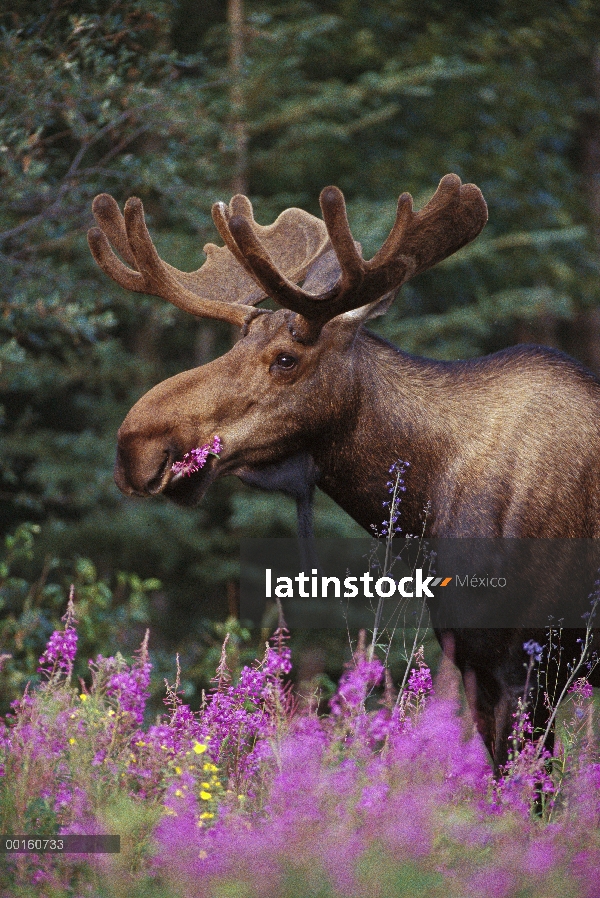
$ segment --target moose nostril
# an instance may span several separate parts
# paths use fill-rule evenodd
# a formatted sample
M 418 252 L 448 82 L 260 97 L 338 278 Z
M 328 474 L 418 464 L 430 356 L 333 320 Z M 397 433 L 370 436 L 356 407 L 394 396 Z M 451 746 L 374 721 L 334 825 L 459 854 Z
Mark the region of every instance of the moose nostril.
M 165 451 L 163 460 L 157 472 L 146 484 L 145 491 L 150 494 L 155 494 L 161 491 L 163 485 L 165 472 L 170 464 L 170 452 Z
M 147 496 L 159 494 L 165 487 L 169 478 L 170 467 L 174 457 L 172 450 L 161 445 L 140 445 L 140 440 L 120 438 L 117 450 L 114 472 L 114 477 L 116 484 L 121 491 L 127 495 Z

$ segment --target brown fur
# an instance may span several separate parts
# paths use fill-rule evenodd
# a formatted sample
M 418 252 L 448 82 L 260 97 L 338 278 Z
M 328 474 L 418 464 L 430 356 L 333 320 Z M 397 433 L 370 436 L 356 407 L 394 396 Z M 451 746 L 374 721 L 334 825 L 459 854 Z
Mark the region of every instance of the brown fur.
M 409 194 L 400 196 L 395 225 L 380 251 L 366 262 L 350 232 L 341 191 L 327 187 L 320 196 L 324 222 L 299 210 L 287 210 L 271 227 L 256 224 L 249 201 L 243 196 L 213 207 L 213 219 L 227 247 L 207 246 L 207 262 L 195 273 L 180 272 L 160 260 L 147 231 L 140 200 L 130 199 L 122 216 L 114 199 L 102 194 L 93 204 L 99 226 L 88 234 L 93 255 L 106 273 L 128 289 L 158 295 L 195 314 L 228 321 L 242 326 L 242 337 L 224 357 L 160 383 L 135 405 L 119 430 L 115 481 L 127 495 L 164 495 L 181 504 L 196 505 L 214 478 L 232 473 L 261 488 L 284 490 L 298 500 L 302 532 L 309 533 L 312 491 L 316 483 L 369 532 L 382 521 L 382 499 L 391 463 L 400 458 L 411 464 L 402 511 L 403 532 L 442 537 L 600 537 L 600 383 L 591 373 L 561 353 L 538 347 L 516 347 L 488 357 L 461 362 L 438 362 L 410 356 L 361 328 L 364 321 L 387 310 L 395 290 L 411 276 L 437 263 L 473 239 L 487 221 L 487 208 L 479 189 L 447 174 L 427 206 L 415 214 Z M 499 770 L 506 759 L 512 712 L 524 686 L 524 640 L 544 641 L 544 632 L 517 629 L 493 630 L 435 631 L 461 672 L 476 724 Z M 222 438 L 223 452 L 190 478 L 173 478 L 172 463 L 217 434 Z M 287 310 L 267 313 L 251 308 L 268 294 Z M 569 660 L 577 651 L 575 630 L 565 636 Z M 548 711 L 538 702 L 534 726 L 544 727 Z

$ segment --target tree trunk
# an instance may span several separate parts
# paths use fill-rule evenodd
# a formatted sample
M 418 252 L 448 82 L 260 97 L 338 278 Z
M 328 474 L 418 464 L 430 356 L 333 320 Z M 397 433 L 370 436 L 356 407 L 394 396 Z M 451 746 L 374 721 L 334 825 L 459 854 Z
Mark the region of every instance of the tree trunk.
M 584 145 L 584 169 L 586 178 L 596 250 L 600 256 L 600 115 L 596 112 L 588 117 Z M 578 345 L 578 356 L 598 374 L 600 374 L 600 308 L 586 309 L 582 314 L 580 322 L 576 322 L 576 337 Z M 592 59 L 591 80 L 596 101 L 600 104 L 600 44 L 598 44 Z
M 243 0 L 228 0 L 227 15 L 230 32 L 229 59 L 231 116 L 230 120 L 233 139 L 233 152 L 232 193 L 247 194 L 247 149 L 248 139 L 245 118 L 245 111 L 243 89 L 244 25 Z

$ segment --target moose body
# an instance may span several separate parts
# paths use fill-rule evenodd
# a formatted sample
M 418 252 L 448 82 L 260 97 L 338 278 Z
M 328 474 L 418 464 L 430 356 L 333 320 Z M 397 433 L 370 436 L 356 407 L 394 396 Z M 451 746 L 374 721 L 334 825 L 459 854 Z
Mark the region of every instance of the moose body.
M 600 381 L 562 352 L 522 345 L 487 357 L 457 362 L 442 362 L 413 357 L 364 329 L 362 323 L 387 309 L 397 286 L 473 239 L 486 222 L 487 211 L 479 190 L 451 175 L 443 179 L 434 198 L 420 213 L 413 213 L 409 195 L 400 197 L 396 224 L 384 246 L 370 262 L 364 262 L 350 233 L 340 192 L 328 187 L 322 194 L 324 222 L 292 209 L 267 229 L 255 224 L 246 198 L 215 206 L 213 214 L 226 248 L 206 247 L 208 262 L 194 274 L 178 273 L 159 259 L 147 233 L 139 201 L 129 201 L 123 219 L 113 199 L 103 195 L 94 202 L 99 228 L 89 233 L 92 252 L 104 271 L 127 288 L 159 295 L 196 314 L 222 318 L 242 326 L 242 338 L 223 357 L 157 385 L 135 404 L 119 430 L 115 480 L 124 493 L 143 496 L 162 494 L 181 504 L 196 505 L 216 477 L 232 474 L 261 488 L 282 489 L 297 498 L 306 523 L 315 482 L 370 533 L 381 524 L 383 494 L 390 464 L 399 458 L 411 463 L 402 508 L 403 532 L 435 537 L 600 538 Z M 436 629 L 436 635 L 461 671 L 475 722 L 498 769 L 505 763 L 513 712 L 525 681 L 525 640 L 545 641 L 543 630 Z M 223 450 L 190 477 L 174 476 L 172 463 L 217 433 Z M 265 313 L 251 307 L 269 294 L 285 308 Z M 542 701 L 537 703 L 533 723 L 543 728 L 549 714 Z M 578 631 L 565 635 L 566 658 L 576 654 Z M 109 240 L 130 267 L 124 266 L 111 251 Z M 290 212 L 297 216 L 284 228 L 279 222 Z

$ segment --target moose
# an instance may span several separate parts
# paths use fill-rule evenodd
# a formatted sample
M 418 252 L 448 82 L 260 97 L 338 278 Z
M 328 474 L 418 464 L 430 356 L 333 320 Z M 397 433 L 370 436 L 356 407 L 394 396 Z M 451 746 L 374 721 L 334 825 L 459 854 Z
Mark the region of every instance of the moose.
M 410 463 L 410 483 L 402 505 L 404 532 L 420 533 L 426 504 L 426 537 L 600 538 L 600 381 L 576 361 L 553 349 L 522 345 L 470 360 L 440 361 L 411 356 L 363 327 L 367 321 L 386 312 L 402 284 L 464 247 L 480 233 L 487 221 L 487 206 L 479 189 L 448 173 L 426 206 L 415 213 L 410 193 L 400 195 L 393 229 L 375 256 L 367 262 L 351 232 L 341 190 L 328 186 L 319 195 L 323 219 L 291 207 L 266 227 L 255 222 L 250 201 L 241 194 L 212 206 L 213 220 L 225 246 L 205 245 L 206 262 L 194 273 L 181 272 L 160 259 L 146 227 L 141 200 L 131 197 L 122 215 L 114 198 L 102 193 L 92 203 L 97 225 L 87 235 L 92 254 L 102 271 L 127 290 L 159 296 L 195 316 L 225 321 L 241 329 L 241 337 L 224 356 L 158 384 L 135 404 L 119 429 L 114 481 L 125 495 L 148 497 L 161 494 L 182 505 L 197 505 L 215 478 L 234 474 L 247 484 L 285 491 L 297 499 L 301 526 L 308 532 L 313 489 L 317 485 L 369 532 L 380 523 L 382 491 L 391 461 L 400 458 Z M 525 641 L 543 638 L 544 632 L 507 627 L 500 630 L 474 628 L 436 629 L 436 636 L 462 674 L 472 715 L 498 772 L 506 762 L 513 714 L 526 677 Z M 188 478 L 173 472 L 173 463 L 218 433 L 222 450 Z M 533 728 L 543 732 L 550 715 L 543 701 L 533 711 Z M 564 637 L 566 657 L 577 649 L 575 629 Z M 256 308 L 268 296 L 281 308 L 274 311 Z M 552 751 L 552 732 L 545 743 Z

